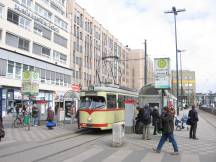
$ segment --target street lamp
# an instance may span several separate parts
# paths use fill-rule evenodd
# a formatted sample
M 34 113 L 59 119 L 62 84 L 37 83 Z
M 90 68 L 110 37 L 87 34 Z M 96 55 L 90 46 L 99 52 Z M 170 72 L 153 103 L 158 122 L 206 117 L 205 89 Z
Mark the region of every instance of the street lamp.
M 178 55 L 177 40 L 177 33 L 176 20 L 176 16 L 179 12 L 183 12 L 187 10 L 183 9 L 178 9 L 178 10 L 173 6 L 171 11 L 167 11 L 163 12 L 166 14 L 169 13 L 173 13 L 174 15 L 175 31 L 175 38 L 176 54 L 176 77 L 177 91 L 176 95 L 177 99 L 177 115 L 179 115 L 179 107 L 178 103 L 179 101 L 178 97 L 179 93 L 179 88 L 178 90 L 179 86 L 179 82 L 178 71 Z
M 181 78 L 181 108 L 183 108 L 183 90 L 182 77 L 182 52 L 185 52 L 187 50 L 178 50 L 178 51 L 180 54 L 180 64 Z

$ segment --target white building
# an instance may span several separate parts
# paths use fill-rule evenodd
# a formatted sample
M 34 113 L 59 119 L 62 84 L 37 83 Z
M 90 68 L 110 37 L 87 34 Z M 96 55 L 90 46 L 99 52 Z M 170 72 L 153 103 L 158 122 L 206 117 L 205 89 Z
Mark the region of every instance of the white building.
M 55 107 L 55 98 L 69 90 L 72 78 L 72 71 L 70 65 L 71 60 L 70 55 L 70 23 L 66 16 L 66 0 L 2 0 L 0 2 L 0 89 L 2 94 L 0 94 L 1 98 L 0 103 L 4 116 L 9 108 L 14 106 L 15 103 L 20 102 L 22 98 L 21 96 L 22 74 L 24 70 L 34 70 L 39 72 L 40 76 L 39 94 L 37 100 L 42 100 L 46 101 L 46 104 L 41 104 L 41 109 L 42 113 L 46 111 L 46 107 L 50 106 Z

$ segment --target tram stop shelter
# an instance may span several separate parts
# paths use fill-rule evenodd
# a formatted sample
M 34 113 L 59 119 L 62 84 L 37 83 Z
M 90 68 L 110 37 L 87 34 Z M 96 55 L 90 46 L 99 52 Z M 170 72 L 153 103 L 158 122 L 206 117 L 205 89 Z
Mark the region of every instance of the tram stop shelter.
M 143 87 L 139 90 L 139 102 L 140 106 L 145 106 L 143 105 L 147 104 L 151 107 L 158 106 L 159 108 L 159 110 L 160 114 L 163 106 L 173 105 L 175 108 L 176 102 L 176 97 L 171 94 L 168 90 L 164 90 L 164 95 L 162 100 L 162 91 L 154 87 L 154 84 L 149 84 Z M 163 105 L 162 103 L 163 101 Z

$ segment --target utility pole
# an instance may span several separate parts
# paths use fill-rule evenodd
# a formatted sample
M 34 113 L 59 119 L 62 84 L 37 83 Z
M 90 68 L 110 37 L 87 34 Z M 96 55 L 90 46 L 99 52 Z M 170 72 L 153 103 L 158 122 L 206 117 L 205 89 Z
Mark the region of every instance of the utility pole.
M 145 38 L 144 44 L 145 48 L 144 46 L 144 56 L 145 54 L 144 59 L 144 85 L 147 85 L 147 69 L 148 71 L 147 66 L 147 41 Z
M 175 39 L 176 55 L 176 85 L 177 85 L 176 89 L 177 105 L 177 115 L 179 115 L 179 83 L 178 68 L 178 55 L 177 40 L 177 30 L 176 21 L 176 17 L 179 12 L 183 12 L 187 10 L 183 9 L 178 9 L 177 11 L 176 7 L 173 6 L 171 11 L 169 11 L 163 12 L 167 14 L 168 13 L 173 13 L 174 15 L 175 32 Z

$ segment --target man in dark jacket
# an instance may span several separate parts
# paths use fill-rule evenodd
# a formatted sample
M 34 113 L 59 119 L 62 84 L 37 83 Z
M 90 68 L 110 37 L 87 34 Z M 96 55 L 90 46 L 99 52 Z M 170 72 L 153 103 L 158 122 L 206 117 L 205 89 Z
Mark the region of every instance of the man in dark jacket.
M 198 139 L 196 136 L 197 125 L 198 119 L 199 121 L 197 110 L 196 112 L 195 107 L 196 106 L 192 105 L 192 108 L 189 112 L 188 119 L 189 117 L 190 123 L 191 125 L 189 134 L 189 138 Z
M 154 130 L 153 135 L 157 135 L 158 127 L 158 122 L 160 117 L 159 114 L 158 108 L 159 107 L 155 106 L 152 112 L 152 125 L 154 126 Z
M 156 149 L 154 147 L 153 149 L 155 152 L 160 153 L 161 150 L 163 145 L 169 137 L 169 141 L 172 142 L 173 147 L 174 151 L 173 155 L 179 154 L 178 146 L 177 145 L 176 141 L 174 137 L 173 130 L 174 132 L 174 119 L 173 110 L 169 109 L 171 108 L 165 107 L 164 108 L 162 115 L 161 113 L 162 129 L 162 135 L 160 139 L 160 141 Z
M 143 111 L 141 118 L 141 124 L 143 127 L 143 133 L 142 137 L 145 141 L 145 139 L 150 140 L 150 130 L 151 116 L 151 112 L 152 114 L 151 109 L 148 105 L 145 105 Z

